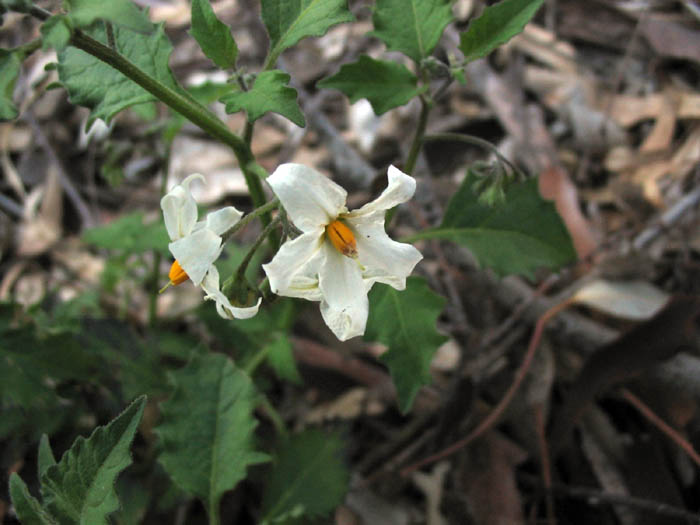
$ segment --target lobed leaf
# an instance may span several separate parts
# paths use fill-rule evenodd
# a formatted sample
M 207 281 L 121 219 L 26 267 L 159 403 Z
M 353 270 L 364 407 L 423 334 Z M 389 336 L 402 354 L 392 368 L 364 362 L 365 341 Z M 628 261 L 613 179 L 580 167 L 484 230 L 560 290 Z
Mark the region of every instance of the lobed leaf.
M 327 514 L 340 504 L 347 490 L 349 475 L 341 457 L 342 443 L 338 435 L 328 435 L 315 428 L 294 436 L 284 444 L 275 456 L 274 467 L 265 488 L 263 500 L 263 516 L 262 523 L 281 523 L 290 518 L 302 516 L 313 518 Z
M 402 412 L 408 412 L 420 387 L 430 383 L 430 364 L 436 349 L 448 339 L 436 331 L 435 324 L 446 302 L 445 298 L 432 292 L 424 279 L 417 277 L 408 277 L 405 291 L 398 291 L 388 285 L 378 284 L 369 292 L 370 312 L 364 338 L 368 341 L 378 341 L 388 346 L 388 350 L 380 358 L 389 368 L 391 376 L 396 387 L 399 405 Z
M 273 65 L 281 52 L 297 43 L 301 39 L 310 36 L 322 36 L 333 25 L 354 20 L 353 16 L 347 8 L 347 0 L 261 0 L 261 14 L 270 38 L 270 48 L 267 61 L 268 65 Z
M 521 32 L 544 2 L 544 0 L 504 0 L 494 5 L 486 7 L 481 15 L 470 23 L 465 32 L 461 34 L 459 48 L 465 54 L 464 62 L 467 63 L 487 55 L 499 46 L 505 43 L 514 36 Z
M 317 86 L 321 88 L 338 89 L 350 98 L 351 103 L 356 103 L 359 99 L 366 98 L 372 106 L 375 114 L 380 115 L 391 109 L 406 104 L 415 96 L 427 90 L 427 86 L 417 87 L 417 77 L 401 63 L 377 60 L 363 54 L 357 62 L 343 65 L 338 73 L 319 82 Z
M 287 118 L 300 127 L 305 127 L 305 119 L 299 107 L 297 100 L 297 90 L 287 86 L 290 79 L 289 75 L 279 70 L 263 71 L 258 75 L 253 86 L 250 90 L 231 93 L 219 99 L 226 105 L 226 113 L 233 113 L 243 110 L 247 112 L 249 122 L 253 122 L 268 112 L 275 112 Z
M 123 412 L 107 425 L 96 428 L 88 439 L 79 436 L 57 464 L 48 467 L 41 478 L 42 491 L 45 495 L 45 505 L 49 512 L 57 518 L 60 523 L 75 523 L 83 525 L 96 525 L 109 523 L 108 516 L 119 508 L 119 503 L 115 489 L 115 482 L 118 475 L 132 462 L 129 450 L 145 407 L 146 399 L 143 395 L 136 400 Z
M 59 79 L 68 92 L 71 102 L 88 107 L 92 110 L 87 123 L 88 129 L 96 119 L 100 118 L 108 122 L 117 113 L 131 106 L 155 100 L 151 94 L 115 69 L 85 52 L 74 47 L 70 46 L 58 54 L 58 69 Z M 180 91 L 168 65 L 168 61 L 172 48 L 161 23 L 152 34 L 148 35 L 133 32 L 125 28 L 115 27 L 113 30 L 117 51 L 127 59 L 150 76 L 174 90 Z M 103 43 L 108 43 L 103 24 L 96 24 L 83 32 Z
M 370 34 L 384 41 L 388 49 L 399 51 L 418 62 L 430 55 L 438 42 L 446 26 L 453 19 L 451 5 L 453 0 L 377 0 L 373 18 L 374 30 Z
M 222 69 L 228 69 L 235 68 L 238 52 L 237 46 L 228 27 L 217 18 L 208 0 L 192 0 L 191 17 L 192 27 L 190 33 L 199 44 L 206 56 Z
M 552 202 L 544 200 L 538 192 L 537 179 L 531 178 L 523 182 L 511 182 L 505 193 L 505 202 L 489 206 L 479 202 L 479 196 L 472 188 L 477 177 L 469 173 L 449 203 L 441 226 L 412 236 L 411 240 L 430 238 L 444 239 L 461 244 L 470 250 L 482 266 L 490 268 L 500 276 L 518 274 L 533 277 L 533 272 L 540 267 L 557 268 L 574 260 L 576 256 L 570 237 Z
M 234 488 L 239 481 L 245 478 L 247 466 L 267 460 L 267 455 L 253 451 L 253 433 L 257 423 L 253 416 L 255 405 L 255 391 L 251 379 L 235 366 L 231 360 L 222 354 L 196 355 L 186 367 L 171 374 L 175 386 L 171 399 L 161 404 L 162 422 L 156 430 L 162 443 L 162 451 L 159 461 L 178 486 L 201 499 L 205 504 L 210 514 L 218 514 L 218 506 L 223 493 Z
M 71 19 L 76 27 L 83 28 L 90 26 L 97 20 L 102 20 L 143 33 L 152 33 L 154 28 L 147 15 L 143 12 L 130 0 L 64 0 Z

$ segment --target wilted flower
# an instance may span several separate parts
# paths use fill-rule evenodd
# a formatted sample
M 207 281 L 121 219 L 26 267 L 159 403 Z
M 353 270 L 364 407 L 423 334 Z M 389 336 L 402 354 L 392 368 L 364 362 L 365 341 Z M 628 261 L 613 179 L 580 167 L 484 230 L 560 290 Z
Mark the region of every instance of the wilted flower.
M 194 174 L 187 177 L 181 184 L 176 186 L 160 200 L 167 232 L 171 240 L 169 248 L 175 259 L 169 273 L 170 285 L 177 285 L 189 280 L 201 287 L 206 292 L 205 299 L 215 300 L 220 316 L 228 318 L 249 318 L 257 313 L 260 302 L 250 307 L 234 307 L 219 289 L 219 275 L 214 263 L 223 249 L 221 235 L 235 225 L 241 218 L 243 214 L 234 207 L 229 206 L 208 214 L 205 220 L 197 222 L 197 208 L 196 203 L 189 189 L 189 185 L 196 179 L 204 181 L 202 174 Z
M 404 289 L 407 277 L 423 256 L 413 245 L 396 242 L 389 238 L 384 229 L 385 211 L 410 199 L 415 191 L 416 181 L 393 166 L 388 169 L 388 186 L 378 198 L 356 210 L 349 212 L 346 207 L 347 192 L 343 188 L 313 169 L 299 164 L 282 164 L 267 180 L 293 223 L 303 234 L 284 243 L 270 263 L 263 265 L 273 292 L 284 296 L 297 297 L 320 302 L 321 313 L 325 322 L 339 339 L 344 340 L 364 333 L 368 314 L 368 292 L 375 282 L 386 283 L 398 290 Z

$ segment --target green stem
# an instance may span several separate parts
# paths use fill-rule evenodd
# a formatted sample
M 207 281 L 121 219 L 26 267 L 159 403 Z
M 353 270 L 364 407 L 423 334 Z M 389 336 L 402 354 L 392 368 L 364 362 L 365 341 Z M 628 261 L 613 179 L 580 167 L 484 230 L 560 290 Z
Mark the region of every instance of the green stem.
M 267 398 L 264 394 L 261 398 L 260 404 L 272 423 L 281 439 L 286 439 L 288 436 L 288 432 L 282 418 L 274 407 Z
M 412 175 L 420 150 L 427 125 L 428 117 L 432 104 L 423 97 L 421 96 L 420 100 L 422 105 L 418 123 L 411 147 L 406 161 L 404 165 L 404 172 L 409 175 Z
M 209 502 L 209 525 L 221 525 L 220 515 L 220 511 L 219 507 L 221 502 L 216 497 L 212 496 Z
M 502 155 L 494 145 L 487 141 L 478 137 L 472 135 L 457 133 L 449 133 L 438 133 L 424 136 L 423 142 L 446 141 L 457 141 L 479 146 L 492 152 L 500 161 L 508 166 L 514 173 L 519 175 L 522 177 L 524 176 L 521 170 L 511 163 L 506 157 Z
M 245 278 L 245 273 L 248 265 L 252 259 L 253 256 L 258 249 L 280 222 L 280 218 L 276 217 L 262 232 L 255 241 L 245 256 L 243 260 L 237 269 L 235 279 L 237 280 L 241 280 Z
M 228 231 L 222 235 L 222 243 L 226 243 L 230 238 L 256 218 L 270 213 L 274 209 L 279 206 L 279 199 L 276 198 L 257 208 L 246 215 Z
M 111 23 L 106 21 L 104 23 L 105 27 L 108 44 L 113 51 L 117 52 L 116 42 L 115 40 L 114 31 Z
M 247 375 L 252 377 L 253 374 L 258 367 L 266 358 L 269 352 L 270 345 L 263 346 L 251 359 L 250 358 L 243 368 L 243 370 Z

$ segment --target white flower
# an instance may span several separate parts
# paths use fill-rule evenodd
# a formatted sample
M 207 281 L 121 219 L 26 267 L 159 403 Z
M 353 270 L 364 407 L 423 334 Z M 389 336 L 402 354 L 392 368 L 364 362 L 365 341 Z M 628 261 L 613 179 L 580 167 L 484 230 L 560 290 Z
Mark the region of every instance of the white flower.
M 336 336 L 343 341 L 364 333 L 368 314 L 368 292 L 375 282 L 386 283 L 398 290 L 404 290 L 407 277 L 423 256 L 413 245 L 396 242 L 389 238 L 384 229 L 385 211 L 410 199 L 415 192 L 416 180 L 391 165 L 388 171 L 388 186 L 378 198 L 356 210 L 349 212 L 346 207 L 347 191 L 312 168 L 297 164 L 282 164 L 267 180 L 296 227 L 302 231 L 301 235 L 284 243 L 270 263 L 263 265 L 273 292 L 281 295 L 319 301 L 323 319 Z
M 194 174 L 187 177 L 181 184 L 176 186 L 160 200 L 167 232 L 171 240 L 169 248 L 175 259 L 169 274 L 170 284 L 177 285 L 190 279 L 194 284 L 202 287 L 206 294 L 205 299 L 215 299 L 218 313 L 224 318 L 249 318 L 257 313 L 260 302 L 253 306 L 245 308 L 233 307 L 219 288 L 219 272 L 213 264 L 223 249 L 221 235 L 237 223 L 243 214 L 234 207 L 229 206 L 208 214 L 205 220 L 197 222 L 197 206 L 188 186 L 196 179 L 204 181 L 202 174 Z

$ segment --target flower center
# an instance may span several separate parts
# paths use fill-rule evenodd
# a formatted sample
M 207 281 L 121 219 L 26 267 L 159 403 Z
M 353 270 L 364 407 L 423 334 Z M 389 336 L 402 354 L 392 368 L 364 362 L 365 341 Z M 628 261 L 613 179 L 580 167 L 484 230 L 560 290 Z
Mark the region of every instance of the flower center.
M 355 238 L 351 230 L 342 222 L 338 220 L 335 220 L 327 225 L 325 229 L 328 238 L 336 249 L 343 255 L 353 259 L 358 257 L 356 242 Z
M 182 268 L 176 259 L 172 264 L 170 269 L 169 274 L 170 283 L 174 286 L 181 284 L 189 279 L 189 277 L 185 271 Z

